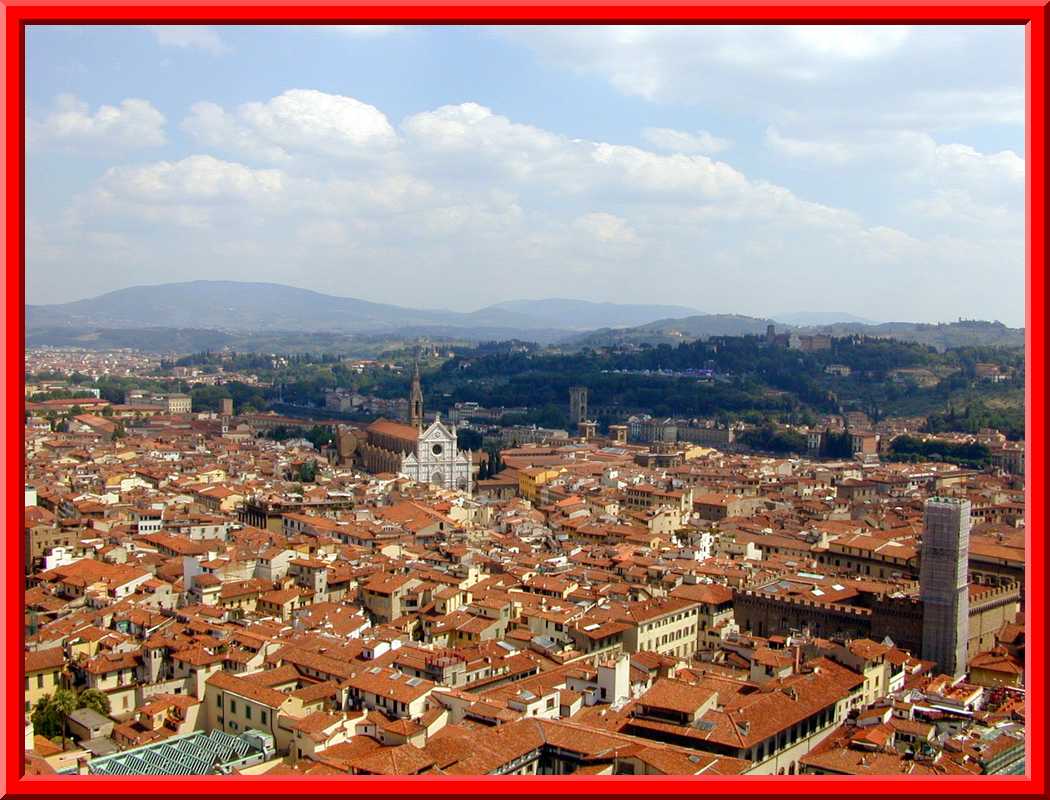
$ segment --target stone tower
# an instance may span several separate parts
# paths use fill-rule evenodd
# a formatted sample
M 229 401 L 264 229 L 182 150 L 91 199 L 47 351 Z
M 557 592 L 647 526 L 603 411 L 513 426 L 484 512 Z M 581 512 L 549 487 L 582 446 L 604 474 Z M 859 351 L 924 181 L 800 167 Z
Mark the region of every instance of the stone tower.
M 588 388 L 580 386 L 575 386 L 569 388 L 570 398 L 570 420 L 573 425 L 577 425 L 582 422 L 587 421 L 588 417 L 588 411 L 587 407 L 588 399 Z
M 421 430 L 423 423 L 423 398 L 421 386 L 421 380 L 418 360 L 416 360 L 411 386 L 409 402 L 409 424 Z
M 933 497 L 926 501 L 920 567 L 920 594 L 923 606 L 922 659 L 936 662 L 938 671 L 956 677 L 962 676 L 967 670 L 968 619 L 969 607 L 968 580 L 968 551 L 971 506 L 968 500 L 953 498 Z

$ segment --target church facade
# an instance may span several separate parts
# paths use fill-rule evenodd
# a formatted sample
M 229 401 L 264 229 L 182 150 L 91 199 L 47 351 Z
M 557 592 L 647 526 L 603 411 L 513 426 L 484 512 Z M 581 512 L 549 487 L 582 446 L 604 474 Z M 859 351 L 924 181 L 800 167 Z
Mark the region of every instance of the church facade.
M 365 469 L 374 474 L 387 473 L 402 475 L 418 482 L 469 492 L 473 491 L 473 474 L 472 453 L 458 450 L 455 424 L 450 429 L 437 416 L 434 422 L 424 429 L 423 414 L 423 402 L 418 365 L 413 376 L 409 406 L 409 424 L 381 419 L 374 422 L 366 428 L 366 440 L 358 449 L 358 458 Z
M 472 490 L 472 454 L 458 451 L 455 425 L 450 430 L 438 418 L 426 430 L 421 432 L 417 439 L 415 452 L 410 453 L 403 458 L 400 473 L 416 481 L 467 491 Z

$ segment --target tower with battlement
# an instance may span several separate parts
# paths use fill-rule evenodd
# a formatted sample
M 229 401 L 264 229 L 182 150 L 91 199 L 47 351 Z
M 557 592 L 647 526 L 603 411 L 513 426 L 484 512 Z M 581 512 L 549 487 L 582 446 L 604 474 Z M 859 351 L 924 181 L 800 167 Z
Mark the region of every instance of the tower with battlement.
M 966 673 L 969 613 L 968 554 L 971 506 L 969 500 L 944 497 L 933 497 L 926 501 L 920 565 L 920 595 L 923 603 L 922 636 L 922 659 L 936 662 L 938 671 L 957 677 Z
M 574 386 L 569 388 L 570 400 L 570 418 L 572 426 L 578 426 L 580 423 L 588 420 L 588 388 L 581 386 Z

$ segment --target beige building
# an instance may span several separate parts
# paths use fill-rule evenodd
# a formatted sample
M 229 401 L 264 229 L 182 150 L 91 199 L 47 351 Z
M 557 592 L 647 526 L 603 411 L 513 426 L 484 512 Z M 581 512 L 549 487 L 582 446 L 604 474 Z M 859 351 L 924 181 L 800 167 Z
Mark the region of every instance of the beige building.
M 425 711 L 427 699 L 437 684 L 419 677 L 414 677 L 400 671 L 381 667 L 371 667 L 351 673 L 346 682 L 348 689 L 348 702 L 351 706 L 381 711 L 391 717 L 402 719 L 420 719 Z
M 182 394 L 171 394 L 166 397 L 166 409 L 168 414 L 175 414 L 190 413 L 192 408 L 192 401 L 190 396 Z
M 204 695 L 205 712 L 208 730 L 218 729 L 235 736 L 249 730 L 260 730 L 273 735 L 277 752 L 288 752 L 295 734 L 294 721 L 305 716 L 302 699 L 266 686 L 265 672 L 242 677 L 219 671 L 207 679 Z
M 618 617 L 620 621 L 634 624 L 624 633 L 624 650 L 629 653 L 648 651 L 684 658 L 690 658 L 696 650 L 699 617 L 698 613 L 699 603 L 676 597 L 630 604 L 625 612 Z
M 61 646 L 47 649 L 26 652 L 24 664 L 25 672 L 24 684 L 25 702 L 25 713 L 29 714 L 40 699 L 53 694 L 56 689 L 63 687 L 63 674 L 65 662 L 64 652 Z

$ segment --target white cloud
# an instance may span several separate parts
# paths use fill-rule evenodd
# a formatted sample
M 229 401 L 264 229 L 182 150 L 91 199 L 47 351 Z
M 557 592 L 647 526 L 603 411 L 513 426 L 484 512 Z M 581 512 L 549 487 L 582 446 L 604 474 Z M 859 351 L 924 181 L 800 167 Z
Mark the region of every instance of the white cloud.
M 231 198 L 255 201 L 267 201 L 281 194 L 285 184 L 285 176 L 279 170 L 255 170 L 240 164 L 223 161 L 207 155 L 195 155 L 176 162 L 163 161 L 143 166 L 115 167 L 107 170 L 101 181 L 102 186 L 128 197 L 149 202 L 163 202 L 176 198 L 205 201 Z
M 56 98 L 52 109 L 39 118 L 32 115 L 27 115 L 26 126 L 27 146 L 36 149 L 54 148 L 94 152 L 145 148 L 163 145 L 166 141 L 164 115 L 146 100 L 130 98 L 122 101 L 119 106 L 103 105 L 92 113 L 88 105 L 72 95 L 61 95 Z
M 858 158 L 858 149 L 855 143 L 832 140 L 808 140 L 783 136 L 775 126 L 770 126 L 765 133 L 765 144 L 779 155 L 791 158 L 815 161 L 833 165 L 843 165 Z
M 710 133 L 702 130 L 692 133 L 666 128 L 656 128 L 651 127 L 643 129 L 642 138 L 657 149 L 674 152 L 689 153 L 714 154 L 727 150 L 732 144 L 731 140 L 717 137 Z
M 166 26 L 145 26 L 154 36 L 158 44 L 183 49 L 200 49 L 218 55 L 230 52 L 232 48 L 224 41 L 216 30 L 210 26 L 188 25 L 168 25 Z
M 615 244 L 635 244 L 639 241 L 637 233 L 633 230 L 626 220 L 615 215 L 602 212 L 592 212 L 577 218 L 573 223 L 573 227 L 586 235 L 604 243 Z
M 601 78 L 621 93 L 655 102 L 695 105 L 758 118 L 763 125 L 807 122 L 824 127 L 895 127 L 935 131 L 982 124 L 1024 124 L 1024 34 L 1020 26 L 841 26 L 697 25 L 693 26 L 512 26 L 490 29 L 493 35 L 527 46 L 545 63 Z
M 107 222 L 120 225 L 127 221 L 148 222 L 156 226 L 155 232 L 183 227 L 206 228 L 218 223 L 259 225 L 263 218 L 278 215 L 288 196 L 288 178 L 279 170 L 258 170 L 236 163 L 223 161 L 207 155 L 195 155 L 175 162 L 161 161 L 143 165 L 113 167 L 107 170 L 89 190 L 76 198 L 70 208 L 70 224 L 103 231 Z
M 299 225 L 296 230 L 296 237 L 307 245 L 319 245 L 329 247 L 346 247 L 349 243 L 349 234 L 345 225 L 335 220 L 307 220 Z
M 603 190 L 650 194 L 654 196 L 687 195 L 697 198 L 721 196 L 748 188 L 745 176 L 727 164 L 699 155 L 672 154 L 662 155 L 636 147 L 569 138 L 529 125 L 517 123 L 476 103 L 465 103 L 411 116 L 402 125 L 410 145 L 425 153 L 432 151 L 440 154 L 440 167 L 447 170 L 451 164 L 474 177 L 497 174 L 525 185 L 543 185 L 553 193 L 577 194 Z
M 311 90 L 291 89 L 267 101 L 242 104 L 235 112 L 229 112 L 214 103 L 202 102 L 193 106 L 181 127 L 203 144 L 252 158 L 276 162 L 289 160 L 293 155 L 322 155 L 332 157 L 350 157 L 380 153 L 397 146 L 397 136 L 384 114 L 373 106 L 349 97 Z
M 879 61 L 895 53 L 910 37 L 910 28 L 897 26 L 720 26 L 716 25 L 676 26 L 522 26 L 494 29 L 495 34 L 524 43 L 555 63 L 602 75 L 620 91 L 653 100 L 686 97 L 701 87 L 704 97 L 720 87 L 712 85 L 711 72 L 730 68 L 747 73 L 764 72 L 769 78 L 791 82 L 806 82 L 833 77 L 842 64 Z
M 229 111 L 213 104 L 198 104 L 183 124 L 207 149 L 240 153 L 246 162 L 201 154 L 179 160 L 112 167 L 74 205 L 73 217 L 84 231 L 115 232 L 149 244 L 161 264 L 223 263 L 228 273 L 287 282 L 287 269 L 310 268 L 318 287 L 344 288 L 347 280 L 364 281 L 359 294 L 406 304 L 455 305 L 462 286 L 497 286 L 502 297 L 533 292 L 535 285 L 557 285 L 566 293 L 588 296 L 600 271 L 603 285 L 635 285 L 643 274 L 647 284 L 681 287 L 682 301 L 712 310 L 755 313 L 752 285 L 801 303 L 816 286 L 832 301 L 849 295 L 851 280 L 844 267 L 862 268 L 871 294 L 900 310 L 905 299 L 922 297 L 926 279 L 909 277 L 936 267 L 942 275 L 960 257 L 969 268 L 1012 268 L 1024 255 L 1014 230 L 980 221 L 972 201 L 976 185 L 1012 187 L 1024 171 L 1013 153 L 986 154 L 919 134 L 810 139 L 776 133 L 770 146 L 792 148 L 796 158 L 822 158 L 830 145 L 843 166 L 892 159 L 898 177 L 912 187 L 910 213 L 952 220 L 940 229 L 958 237 L 951 241 L 804 197 L 784 186 L 751 177 L 732 164 L 692 151 L 704 134 L 654 128 L 645 139 L 672 147 L 670 152 L 566 136 L 512 119 L 474 102 L 444 106 L 408 116 L 395 132 L 381 112 L 352 98 L 297 90 Z M 935 196 L 930 189 L 939 182 L 960 192 Z M 432 286 L 420 271 L 425 268 L 437 276 Z M 718 301 L 703 302 L 698 285 Z M 889 309 L 872 309 L 872 315 L 892 315 Z M 973 242 L 970 256 L 958 242 Z M 746 283 L 732 278 L 745 271 Z
M 898 51 L 910 36 L 911 28 L 907 26 L 799 25 L 782 28 L 787 34 L 788 40 L 798 44 L 798 55 L 814 53 L 827 58 L 851 61 L 886 57 Z
M 985 154 L 971 146 L 958 143 L 938 143 L 930 134 L 905 131 L 860 131 L 849 139 L 829 136 L 814 139 L 794 138 L 781 134 L 777 128 L 771 126 L 766 132 L 765 142 L 767 147 L 779 156 L 828 167 L 866 167 L 879 170 L 883 175 L 897 176 L 912 187 L 934 192 L 958 188 L 986 198 L 991 197 L 1017 207 L 1022 203 L 1025 174 L 1025 160 L 1010 149 Z

